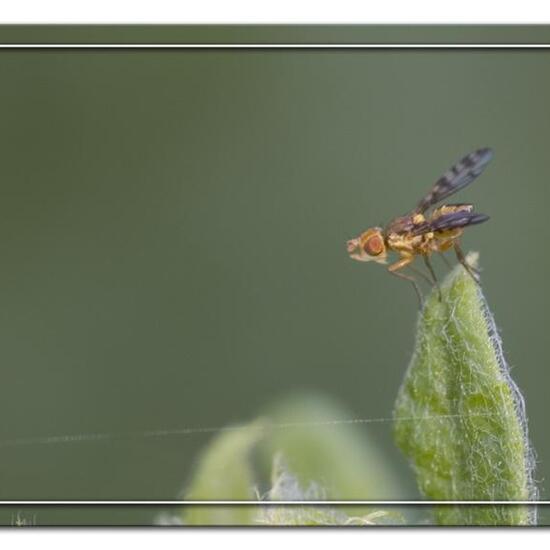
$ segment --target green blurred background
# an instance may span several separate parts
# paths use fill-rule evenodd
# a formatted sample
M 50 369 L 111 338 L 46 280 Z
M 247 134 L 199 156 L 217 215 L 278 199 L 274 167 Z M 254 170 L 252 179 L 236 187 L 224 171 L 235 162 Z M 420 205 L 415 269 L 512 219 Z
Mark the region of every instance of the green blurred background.
M 4 50 L 0 52 L 0 157 L 2 166 L 0 213 L 0 360 L 3 381 L 0 385 L 0 441 L 37 436 L 220 426 L 252 419 L 274 400 L 303 389 L 327 394 L 348 407 L 353 418 L 388 417 L 412 351 L 418 302 L 411 286 L 388 275 L 381 266 L 349 261 L 344 241 L 411 208 L 442 172 L 467 152 L 481 146 L 493 146 L 496 156 L 484 175 L 455 199 L 472 202 L 492 220 L 467 232 L 463 248 L 480 251 L 484 289 L 499 326 L 513 375 L 526 399 L 531 438 L 537 451 L 541 498 L 549 497 L 543 480 L 550 476 L 550 440 L 546 434 L 550 372 L 547 366 L 549 236 L 550 52 L 510 50 L 75 50 Z M 0 498 L 5 499 L 173 499 L 180 493 L 209 434 L 154 438 L 124 437 L 106 441 L 8 447 L 0 449 Z M 69 510 L 61 507 L 39 510 L 38 523 L 72 521 L 149 522 L 154 514 L 150 508 Z M 393 444 L 390 422 L 364 427 L 402 477 L 403 499 L 418 498 L 412 472 Z M 2 509 L 0 523 L 11 523 L 13 510 Z

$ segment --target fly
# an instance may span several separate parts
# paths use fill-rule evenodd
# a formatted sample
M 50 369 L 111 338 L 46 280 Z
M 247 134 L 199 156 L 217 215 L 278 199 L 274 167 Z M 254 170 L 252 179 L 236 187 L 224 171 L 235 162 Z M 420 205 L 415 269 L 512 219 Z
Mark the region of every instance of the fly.
M 421 199 L 415 209 L 406 215 L 393 219 L 385 228 L 373 227 L 347 242 L 347 250 L 351 258 L 362 262 L 373 261 L 384 264 L 388 262 L 389 251 L 399 253 L 399 259 L 388 266 L 388 271 L 394 275 L 412 283 L 422 304 L 422 294 L 415 278 L 402 272 L 407 267 L 433 284 L 438 285 L 434 270 L 430 261 L 431 254 L 435 252 L 443 253 L 452 248 L 459 261 L 474 280 L 479 284 L 479 274 L 475 268 L 468 264 L 458 241 L 467 226 L 483 223 L 488 220 L 490 216 L 474 212 L 473 204 L 444 204 L 430 211 L 434 206 L 468 185 L 481 174 L 494 155 L 490 148 L 481 148 L 467 155 L 454 165 L 436 181 L 429 193 Z M 431 279 L 411 265 L 417 256 L 421 256 L 430 274 Z

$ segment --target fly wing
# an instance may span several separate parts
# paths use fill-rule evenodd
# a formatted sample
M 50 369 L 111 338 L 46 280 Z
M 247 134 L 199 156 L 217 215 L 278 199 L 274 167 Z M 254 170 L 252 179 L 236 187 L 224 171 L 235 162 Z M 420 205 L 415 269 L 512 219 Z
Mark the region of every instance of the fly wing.
M 393 219 L 386 227 L 385 232 L 387 234 L 391 233 L 404 234 L 410 233 L 416 226 L 413 220 L 412 216 L 404 216 Z
M 482 173 L 486 166 L 492 158 L 494 152 L 489 148 L 481 148 L 469 154 L 454 165 L 436 181 L 431 190 L 418 204 L 416 211 L 422 213 L 435 204 L 441 201 L 469 184 Z
M 439 232 L 468 226 L 483 223 L 489 219 L 488 215 L 473 212 L 459 211 L 443 215 L 431 221 L 427 221 L 417 225 L 416 229 L 413 229 L 412 234 L 416 236 L 431 232 Z

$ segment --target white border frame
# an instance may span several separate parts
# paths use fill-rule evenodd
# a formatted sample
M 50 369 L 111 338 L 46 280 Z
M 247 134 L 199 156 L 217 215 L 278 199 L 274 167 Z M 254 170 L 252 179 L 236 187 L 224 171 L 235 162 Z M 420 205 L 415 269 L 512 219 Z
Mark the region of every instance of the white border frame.
M 526 501 L 482 501 L 408 500 L 354 500 L 306 501 L 216 500 L 203 501 L 199 500 L 61 500 L 0 500 L 0 506 L 40 506 L 44 505 L 99 506 L 184 506 L 199 505 L 203 506 L 228 505 L 281 506 L 285 505 L 304 506 L 366 505 L 399 506 L 419 505 L 424 506 L 449 505 L 521 505 L 535 506 L 550 504 L 550 500 Z M 74 44 L 20 44 L 0 44 L 0 50 L 5 49 L 286 49 L 402 49 L 406 50 L 419 49 L 550 49 L 550 44 L 482 44 L 450 44 L 446 43 L 436 44 L 386 44 L 382 43 L 364 44 L 264 44 L 260 43 L 248 44 L 244 43 L 234 44 L 229 43 L 213 44 L 192 43 L 188 44 L 164 44 L 160 43 L 146 44 Z
M 409 44 L 383 43 L 361 44 L 356 43 L 350 44 L 327 44 L 323 43 L 307 44 L 298 43 L 294 44 L 228 43 L 211 44 L 207 43 L 172 44 L 168 43 L 136 44 L 73 44 L 19 44 L 0 44 L 0 49 L 359 49 L 458 49 L 550 49 L 550 44 L 503 44 L 477 43 L 467 44 L 429 43 Z

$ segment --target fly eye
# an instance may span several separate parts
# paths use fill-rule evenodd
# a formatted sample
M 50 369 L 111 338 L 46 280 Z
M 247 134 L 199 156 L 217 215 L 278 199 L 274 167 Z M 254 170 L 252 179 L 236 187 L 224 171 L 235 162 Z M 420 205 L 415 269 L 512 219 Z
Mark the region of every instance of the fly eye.
M 384 248 L 384 244 L 380 236 L 376 235 L 369 238 L 364 244 L 363 248 L 366 253 L 371 256 L 378 256 L 383 252 Z

